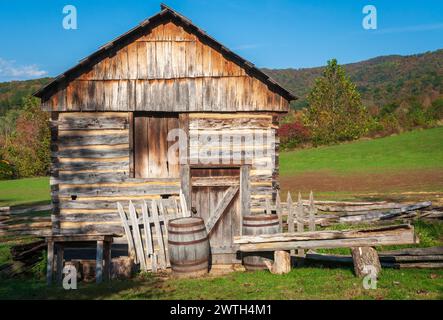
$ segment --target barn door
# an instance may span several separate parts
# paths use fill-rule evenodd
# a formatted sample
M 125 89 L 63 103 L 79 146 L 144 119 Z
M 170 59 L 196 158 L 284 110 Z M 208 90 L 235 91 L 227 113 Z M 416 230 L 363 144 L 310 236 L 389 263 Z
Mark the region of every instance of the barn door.
M 210 169 L 192 168 L 191 173 L 192 197 L 192 206 L 196 211 L 196 215 L 203 218 L 208 229 L 212 260 L 212 264 L 230 264 L 239 262 L 236 258 L 236 250 L 233 245 L 233 236 L 240 236 L 240 222 L 241 224 L 239 197 L 239 168 L 208 168 Z

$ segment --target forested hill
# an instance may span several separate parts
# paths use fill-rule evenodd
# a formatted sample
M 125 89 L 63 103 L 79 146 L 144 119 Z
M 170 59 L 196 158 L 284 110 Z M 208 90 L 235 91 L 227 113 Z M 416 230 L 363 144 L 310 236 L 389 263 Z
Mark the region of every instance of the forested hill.
M 416 55 L 406 56 L 393 55 L 379 57 L 356 63 L 344 65 L 347 73 L 356 84 L 366 106 L 376 106 L 380 107 L 393 102 L 400 103 L 416 97 L 421 103 L 426 104 L 443 94 L 443 49 Z M 293 106 L 300 107 L 306 106 L 306 97 L 316 78 L 322 74 L 323 66 L 318 68 L 296 69 L 264 69 L 265 72 L 300 98 Z
M 390 56 L 384 56 L 344 66 L 348 74 L 356 84 L 366 106 L 376 106 L 380 107 L 393 102 L 399 104 L 404 101 L 415 99 L 426 105 L 443 94 L 443 49 L 422 54 L 407 56 L 394 55 Z M 296 69 L 262 69 L 268 74 L 274 78 L 285 87 L 297 95 L 299 99 L 293 106 L 298 107 L 306 106 L 306 97 L 316 78 L 322 74 L 323 67 L 316 68 Z M 5 82 L 0 83 L 0 115 L 4 114 L 8 109 L 19 107 L 24 96 L 29 95 L 51 80 L 51 78 L 43 78 L 34 80 Z
M 49 82 L 52 78 L 43 78 L 39 79 L 22 81 L 0 82 L 0 115 L 3 115 L 7 110 L 19 107 L 21 106 L 22 98 L 30 95 Z

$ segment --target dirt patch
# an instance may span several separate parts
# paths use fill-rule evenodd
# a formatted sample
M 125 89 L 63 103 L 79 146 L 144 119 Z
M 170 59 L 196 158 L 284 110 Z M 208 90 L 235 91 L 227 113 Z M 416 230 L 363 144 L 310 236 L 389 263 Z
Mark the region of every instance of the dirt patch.
M 413 170 L 391 173 L 358 173 L 341 175 L 325 172 L 308 172 L 286 177 L 279 177 L 281 189 L 284 193 L 289 190 L 292 192 L 300 191 L 305 193 L 310 191 L 319 192 L 332 192 L 363 193 L 410 192 L 432 191 L 443 192 L 443 170 Z

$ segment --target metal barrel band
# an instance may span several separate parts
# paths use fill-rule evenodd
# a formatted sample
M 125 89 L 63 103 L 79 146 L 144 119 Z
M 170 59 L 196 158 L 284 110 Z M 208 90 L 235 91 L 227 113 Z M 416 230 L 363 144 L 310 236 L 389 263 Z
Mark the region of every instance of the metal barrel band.
M 243 226 L 246 227 L 259 227 L 274 226 L 279 225 L 279 224 L 278 220 L 277 222 L 264 224 L 247 224 L 243 223 Z
M 206 231 L 206 228 L 203 228 L 201 229 L 189 231 L 180 231 L 168 230 L 168 233 L 171 234 L 190 234 Z
M 169 225 L 170 227 L 177 228 L 184 228 L 193 227 L 197 226 L 204 225 L 204 223 L 203 221 L 199 221 L 197 222 L 185 224 L 175 224 L 170 222 Z
M 243 220 L 257 221 L 268 220 L 274 220 L 278 219 L 278 216 L 276 215 L 270 215 L 266 216 L 260 215 L 262 216 L 245 216 L 244 215 Z
M 203 258 L 203 259 L 192 261 L 176 262 L 178 261 L 170 261 L 171 265 L 176 266 L 194 266 L 199 265 L 203 263 L 208 263 L 208 258 Z
M 190 245 L 199 243 L 204 242 L 208 240 L 208 236 L 204 237 L 204 238 L 192 241 L 184 242 L 180 242 L 168 240 L 168 244 L 175 245 Z

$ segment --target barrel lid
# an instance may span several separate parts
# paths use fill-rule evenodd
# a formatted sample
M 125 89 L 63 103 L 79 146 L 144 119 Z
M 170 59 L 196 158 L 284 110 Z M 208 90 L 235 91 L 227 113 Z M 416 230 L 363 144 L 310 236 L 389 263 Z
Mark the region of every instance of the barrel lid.
M 169 221 L 169 225 L 175 227 L 187 227 L 199 225 L 204 224 L 204 222 L 202 218 L 198 217 L 186 217 L 182 218 L 179 218 L 173 219 Z

